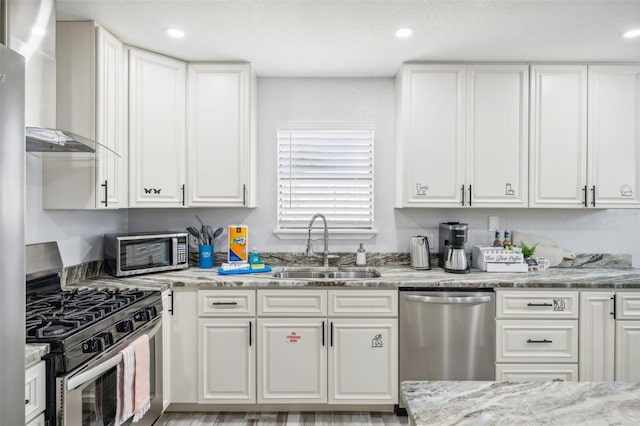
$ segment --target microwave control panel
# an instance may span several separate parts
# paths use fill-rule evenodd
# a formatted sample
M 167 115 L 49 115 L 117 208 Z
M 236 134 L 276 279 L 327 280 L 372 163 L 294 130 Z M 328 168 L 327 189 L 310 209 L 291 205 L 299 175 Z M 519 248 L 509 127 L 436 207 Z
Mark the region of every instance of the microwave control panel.
M 180 264 L 186 264 L 187 262 L 187 238 L 185 237 L 180 237 L 176 240 L 178 240 L 177 249 L 177 257 L 178 255 L 177 263 Z

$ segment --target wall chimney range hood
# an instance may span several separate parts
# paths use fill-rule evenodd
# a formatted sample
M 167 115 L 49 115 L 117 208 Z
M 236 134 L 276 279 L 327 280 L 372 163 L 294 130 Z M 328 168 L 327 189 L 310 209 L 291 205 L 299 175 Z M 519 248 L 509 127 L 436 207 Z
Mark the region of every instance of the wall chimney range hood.
M 83 152 L 94 153 L 97 142 L 73 133 L 56 129 L 32 127 L 26 127 L 26 152 Z

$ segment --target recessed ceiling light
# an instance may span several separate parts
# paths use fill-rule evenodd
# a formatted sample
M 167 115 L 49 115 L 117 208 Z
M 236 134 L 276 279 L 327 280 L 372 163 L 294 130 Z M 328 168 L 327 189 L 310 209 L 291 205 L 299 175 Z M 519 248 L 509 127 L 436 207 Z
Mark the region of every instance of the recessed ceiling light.
M 170 36 L 176 38 L 180 38 L 184 37 L 185 33 L 181 30 L 176 28 L 168 28 L 164 31 Z
M 400 28 L 402 29 L 398 29 L 395 33 L 395 36 L 399 38 L 405 38 L 410 37 L 413 33 L 414 32 L 412 28 Z
M 623 35 L 624 38 L 632 38 L 640 36 L 640 28 L 636 28 L 625 32 Z

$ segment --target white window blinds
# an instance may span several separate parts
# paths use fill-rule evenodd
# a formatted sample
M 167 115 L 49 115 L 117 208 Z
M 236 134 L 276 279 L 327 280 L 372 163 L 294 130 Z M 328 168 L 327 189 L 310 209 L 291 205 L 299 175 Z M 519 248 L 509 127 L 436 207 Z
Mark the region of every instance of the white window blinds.
M 324 214 L 330 229 L 357 229 L 368 230 L 373 229 L 374 217 L 373 147 L 374 137 L 374 130 L 292 130 L 280 129 L 278 135 L 278 229 L 306 229 L 313 214 L 318 213 Z

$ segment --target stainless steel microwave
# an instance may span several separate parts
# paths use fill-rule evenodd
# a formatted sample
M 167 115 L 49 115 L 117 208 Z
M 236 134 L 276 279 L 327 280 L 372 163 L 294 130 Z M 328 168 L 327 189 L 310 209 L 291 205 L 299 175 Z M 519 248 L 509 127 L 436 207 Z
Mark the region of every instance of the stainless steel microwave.
M 104 239 L 104 259 L 106 272 L 114 276 L 119 277 L 188 268 L 188 233 L 162 233 L 154 232 L 152 233 L 118 234 L 105 234 Z

